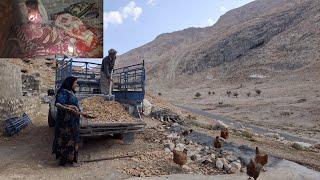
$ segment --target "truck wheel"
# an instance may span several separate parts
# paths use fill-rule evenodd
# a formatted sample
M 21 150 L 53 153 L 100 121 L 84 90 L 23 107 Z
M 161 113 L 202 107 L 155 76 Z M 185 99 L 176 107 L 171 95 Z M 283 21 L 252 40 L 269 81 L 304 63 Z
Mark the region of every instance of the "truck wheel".
M 55 126 L 55 122 L 54 119 L 51 114 L 49 110 L 48 115 L 48 123 L 49 127 L 54 127 Z
M 134 133 L 132 132 L 128 133 L 123 134 L 123 140 L 124 144 L 128 145 L 133 143 L 134 141 Z

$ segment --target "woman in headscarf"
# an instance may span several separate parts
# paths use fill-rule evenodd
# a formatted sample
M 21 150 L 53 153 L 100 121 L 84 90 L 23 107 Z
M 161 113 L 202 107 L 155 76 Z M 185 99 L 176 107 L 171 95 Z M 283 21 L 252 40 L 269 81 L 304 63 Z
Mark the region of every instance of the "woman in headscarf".
M 56 95 L 56 102 L 55 102 L 57 109 L 57 114 L 55 130 L 55 136 L 52 149 L 54 154 L 56 155 L 56 159 L 59 159 L 59 164 L 63 166 L 67 163 L 73 163 L 78 161 L 78 151 L 80 140 L 79 129 L 80 125 L 79 121 L 80 119 L 80 115 L 87 116 L 84 112 L 80 112 L 78 99 L 75 95 L 75 90 L 77 86 L 77 78 L 70 76 L 65 79 L 62 85 L 58 91 Z

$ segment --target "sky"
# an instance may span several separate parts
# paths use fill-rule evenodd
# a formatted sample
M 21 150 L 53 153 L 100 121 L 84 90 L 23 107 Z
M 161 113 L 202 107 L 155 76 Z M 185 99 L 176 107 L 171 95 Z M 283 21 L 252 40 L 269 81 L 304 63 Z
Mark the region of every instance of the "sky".
M 255 0 L 103 0 L 104 5 L 104 56 L 106 56 L 108 49 L 113 48 L 117 50 L 119 55 L 120 55 L 154 40 L 157 36 L 163 33 L 167 33 L 182 30 L 191 27 L 205 27 L 214 25 L 221 15 L 232 9 L 240 7 Z M 82 59 L 85 61 L 101 62 L 101 59 Z

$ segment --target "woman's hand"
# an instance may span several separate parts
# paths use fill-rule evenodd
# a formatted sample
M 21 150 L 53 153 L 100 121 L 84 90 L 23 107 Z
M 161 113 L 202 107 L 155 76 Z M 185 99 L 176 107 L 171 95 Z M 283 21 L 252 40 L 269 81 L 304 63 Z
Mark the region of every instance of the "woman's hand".
M 75 110 L 76 111 L 80 111 L 78 107 L 74 105 L 66 105 L 67 107 Z
M 69 107 L 67 107 L 67 111 L 68 110 L 74 114 L 76 115 L 80 115 L 80 113 L 77 109 Z

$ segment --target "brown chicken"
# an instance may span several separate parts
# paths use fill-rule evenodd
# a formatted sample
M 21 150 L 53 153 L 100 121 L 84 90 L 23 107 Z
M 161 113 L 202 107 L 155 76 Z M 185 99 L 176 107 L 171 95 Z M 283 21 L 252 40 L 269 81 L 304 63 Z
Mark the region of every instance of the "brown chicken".
M 189 129 L 191 130 L 186 130 L 181 133 L 181 135 L 186 136 L 187 136 L 193 132 L 193 129 Z
M 217 135 L 214 141 L 214 146 L 215 148 L 219 149 L 223 146 L 222 145 L 219 139 L 219 135 L 218 137 Z
M 256 147 L 256 152 L 255 161 L 263 166 L 267 164 L 268 162 L 268 154 L 260 152 L 258 147 Z
M 187 149 L 184 149 L 183 152 L 180 151 L 176 151 L 174 148 L 173 153 L 173 161 L 181 167 L 187 163 Z
M 221 130 L 221 135 L 220 136 L 225 139 L 228 139 L 229 137 L 229 133 L 228 128 L 223 129 L 225 130 Z
M 259 176 L 260 172 L 262 168 L 262 165 L 256 162 L 255 162 L 252 158 L 250 162 L 247 166 L 247 174 L 249 177 L 250 180 L 252 176 L 253 179 L 254 177 L 254 180 L 256 180 Z

